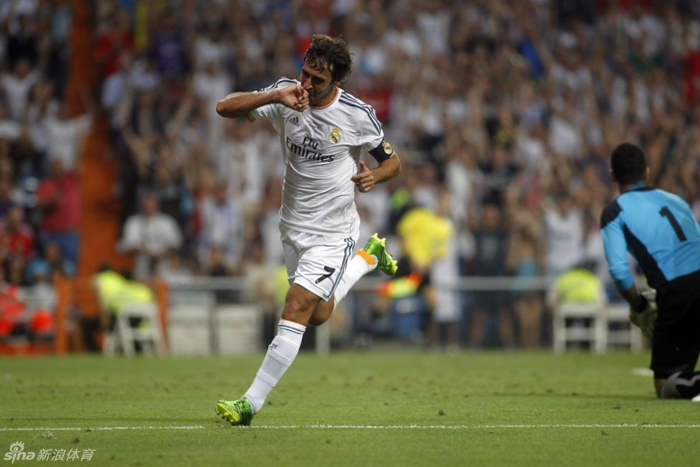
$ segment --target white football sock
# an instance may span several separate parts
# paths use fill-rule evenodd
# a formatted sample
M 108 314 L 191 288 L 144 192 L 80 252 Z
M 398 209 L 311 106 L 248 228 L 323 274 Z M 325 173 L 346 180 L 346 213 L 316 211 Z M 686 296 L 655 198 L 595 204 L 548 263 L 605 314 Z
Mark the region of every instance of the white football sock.
M 362 277 L 376 268 L 378 263 L 377 258 L 368 254 L 362 250 L 360 250 L 361 252 L 354 256 L 347 266 L 345 271 L 341 277 L 333 295 L 336 306 L 347 294 L 353 285 Z
M 298 353 L 306 327 L 292 321 L 280 320 L 278 324 L 278 333 L 269 346 L 267 353 L 251 386 L 244 395 L 250 402 L 254 413 L 259 411 L 263 406 L 268 395 L 295 359 Z

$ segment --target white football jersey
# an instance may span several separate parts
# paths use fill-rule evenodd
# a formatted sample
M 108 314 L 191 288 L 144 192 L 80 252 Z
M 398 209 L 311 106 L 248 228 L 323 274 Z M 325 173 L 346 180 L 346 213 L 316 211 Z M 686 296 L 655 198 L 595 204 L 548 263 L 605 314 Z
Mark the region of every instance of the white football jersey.
M 362 151 L 370 151 L 383 144 L 384 134 L 373 108 L 340 88 L 332 102 L 321 108 L 310 107 L 302 113 L 280 104 L 265 105 L 251 112 L 251 116 L 265 118 L 271 122 L 280 138 L 285 164 L 282 205 L 280 211 L 280 226 L 295 230 L 331 236 L 346 237 L 359 225 L 359 218 L 354 201 L 355 186 L 351 179 L 358 169 L 358 162 Z M 262 91 L 300 84 L 297 80 L 282 78 Z M 389 154 L 392 148 L 386 143 L 385 150 Z

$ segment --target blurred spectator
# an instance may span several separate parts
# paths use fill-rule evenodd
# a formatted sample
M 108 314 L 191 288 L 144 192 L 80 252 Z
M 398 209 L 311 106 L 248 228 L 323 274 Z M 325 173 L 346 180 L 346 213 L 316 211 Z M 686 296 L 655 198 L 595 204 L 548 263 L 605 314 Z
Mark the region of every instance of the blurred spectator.
M 86 113 L 77 117 L 70 117 L 69 109 L 65 101 L 61 106 L 57 114 L 48 114 L 44 120 L 44 125 L 46 132 L 46 140 L 49 159 L 60 159 L 65 170 L 71 171 L 77 168 L 79 150 L 92 123 L 92 114 Z
M 484 176 L 483 185 L 484 183 L 485 199 L 487 202 L 496 204 L 502 208 L 504 205 L 504 192 L 512 183 L 519 169 L 514 163 L 510 161 L 510 154 L 504 147 L 498 146 L 493 151 L 490 158 L 479 161 L 480 168 Z
M 38 43 L 36 35 L 35 25 L 31 18 L 25 14 L 18 14 L 15 28 L 9 28 L 10 32 L 7 39 L 7 64 L 10 69 L 15 69 L 15 67 L 21 60 L 25 60 L 29 66 L 36 66 L 38 61 L 39 52 Z
M 44 177 L 46 174 L 46 161 L 49 150 L 50 139 L 48 134 L 46 125 L 47 119 L 55 117 L 58 112 L 60 105 L 55 96 L 55 86 L 53 82 L 48 80 L 36 82 L 32 90 L 29 103 L 24 121 L 34 152 L 33 171 L 33 175 L 37 177 Z
M 281 178 L 282 174 L 278 160 L 278 142 L 271 138 L 269 132 L 256 131 L 257 126 L 245 121 L 226 119 L 226 133 L 221 154 L 222 159 L 212 161 L 213 168 L 228 181 L 229 191 L 229 196 L 243 197 L 243 205 L 247 208 L 260 209 L 265 200 L 266 192 L 266 186 L 269 182 L 268 177 L 275 176 Z M 271 201 L 278 202 L 279 198 Z
M 188 66 L 186 55 L 185 35 L 183 29 L 177 23 L 174 12 L 170 10 L 165 10 L 158 19 L 158 23 L 153 34 L 153 45 L 157 68 L 160 74 L 167 80 L 171 80 L 181 78 L 185 72 Z
M 182 245 L 182 234 L 174 219 L 170 216 L 160 212 L 158 199 L 151 193 L 143 193 L 141 201 L 141 212 L 130 217 L 125 224 L 121 246 L 124 252 L 134 255 L 134 263 L 133 276 L 136 280 L 152 278 L 160 262 L 173 250 L 179 249 Z
M 40 234 L 40 241 L 43 246 L 52 241 L 59 245 L 62 256 L 73 263 L 77 263 L 79 254 L 80 240 L 79 232 L 81 213 L 80 188 L 80 178 L 74 170 L 66 170 L 62 159 L 50 159 L 48 177 L 42 180 L 37 189 L 37 203 L 41 211 Z
M 4 219 L 6 217 L 13 206 L 16 206 L 16 202 L 12 199 L 12 185 L 11 180 L 5 177 L 0 177 L 0 219 Z
M 0 101 L 0 139 L 5 143 L 14 143 L 19 137 L 21 133 L 21 126 L 19 122 L 11 118 L 7 111 L 7 107 Z
M 25 324 L 26 320 L 24 298 L 24 293 L 18 285 L 7 282 L 4 268 L 0 268 L 0 340 L 5 340 L 15 336 L 24 334 L 26 330 Z
M 515 278 L 517 284 L 521 284 L 517 280 L 524 281 L 540 277 L 543 273 L 543 257 L 539 226 L 532 222 L 521 224 L 517 231 L 512 233 L 508 247 L 507 262 L 507 268 Z M 518 324 L 518 334 L 520 346 L 524 348 L 534 348 L 540 346 L 540 330 L 543 307 L 542 293 L 536 290 L 529 290 L 525 287 L 521 290 L 516 290 L 512 292 L 513 305 Z
M 26 301 L 28 306 L 29 318 L 29 328 L 30 336 L 35 340 L 50 340 L 53 336 L 55 332 L 55 324 L 54 313 L 57 302 L 57 295 L 53 285 L 52 277 L 47 266 L 46 268 L 34 268 L 28 282 L 30 284 L 26 288 Z
M 227 186 L 224 182 L 216 187 L 213 197 L 203 199 L 201 208 L 202 216 L 202 233 L 199 248 L 200 260 L 204 265 L 213 247 L 220 249 L 224 255 L 224 259 L 229 268 L 240 267 L 243 250 L 243 213 L 235 198 L 227 196 Z
M 30 258 L 34 251 L 34 237 L 30 226 L 24 221 L 24 212 L 21 207 L 15 205 L 10 207 L 6 217 L 0 223 L 0 257 L 5 258 L 9 256 L 18 256 L 26 263 Z
M 192 269 L 187 263 L 187 262 L 179 252 L 175 250 L 171 250 L 166 256 L 164 260 L 160 262 L 156 274 L 157 278 L 170 282 L 186 282 L 194 276 Z
M 575 206 L 566 192 L 555 193 L 555 206 L 545 208 L 544 219 L 544 240 L 546 247 L 546 259 L 547 273 L 552 276 L 556 276 L 569 269 L 579 262 L 583 254 L 583 219 L 581 211 Z
M 431 289 L 430 293 L 433 297 L 432 325 L 430 338 L 433 345 L 438 345 L 454 350 L 458 348 L 458 324 L 462 313 L 461 294 L 451 288 L 459 279 L 459 257 L 456 250 L 457 245 L 453 224 L 449 216 L 451 208 L 451 197 L 447 191 L 441 191 L 437 215 L 442 217 L 449 225 L 449 234 L 446 240 L 447 245 L 443 256 L 439 257 L 430 267 Z
M 139 133 L 132 128 L 131 123 L 119 122 L 121 132 L 116 143 L 119 147 L 120 175 L 120 183 L 118 190 L 122 204 L 122 210 L 120 224 L 122 228 L 128 218 L 136 213 L 138 208 L 138 202 L 137 198 L 140 184 L 145 184 L 148 174 L 148 169 L 154 157 L 155 147 L 157 140 L 157 135 L 149 129 Z M 143 116 L 146 118 L 145 122 L 150 122 L 151 116 L 150 112 L 146 111 Z M 137 121 L 144 122 L 144 120 L 140 119 Z
M 12 119 L 19 122 L 23 119 L 31 88 L 39 80 L 39 76 L 37 72 L 32 70 L 30 62 L 25 59 L 21 59 L 16 62 L 12 74 L 4 74 L 0 80 L 0 84 L 7 99 L 9 114 Z
M 129 89 L 132 78 L 130 69 L 133 59 L 132 54 L 126 50 L 122 50 L 118 56 L 117 63 L 114 71 L 105 78 L 100 95 L 100 102 L 103 108 L 108 112 L 116 114 L 120 102 Z M 119 127 L 116 116 L 109 122 L 115 127 Z
M 228 263 L 225 250 L 219 246 L 213 245 L 205 250 L 205 257 L 202 263 L 202 274 L 209 277 L 230 277 L 238 275 L 239 271 L 231 267 Z M 240 293 L 236 290 L 217 290 L 215 293 L 216 302 L 220 304 L 225 303 L 234 303 L 239 300 Z
M 214 63 L 222 64 L 226 62 L 227 53 L 224 41 L 225 37 L 225 29 L 224 22 L 217 22 L 201 26 L 204 31 L 200 31 L 194 43 L 194 55 L 195 65 L 197 70 L 204 68 L 209 64 Z
M 67 278 L 76 276 L 76 264 L 72 261 L 63 257 L 59 244 L 53 241 L 49 241 L 43 245 L 43 253 L 41 257 L 35 257 L 29 264 L 27 268 L 27 279 L 30 284 L 38 276 L 46 280 L 52 284 L 57 277 Z
M 7 278 L 7 282 L 12 285 L 22 287 L 27 284 L 24 274 L 24 269 L 26 264 L 23 258 L 18 255 L 11 255 L 3 258 L 3 266 L 5 270 L 5 277 Z
M 161 212 L 170 216 L 175 220 L 183 233 L 187 233 L 186 229 L 188 225 L 187 219 L 192 209 L 192 201 L 182 174 L 182 168 L 177 161 L 173 161 L 172 146 L 166 142 L 161 142 L 157 158 L 150 169 L 144 187 L 158 199 Z
M 60 0 L 53 2 L 44 3 L 40 6 L 45 10 L 42 16 L 47 19 L 47 23 L 42 26 L 48 33 L 43 38 L 42 47 L 45 47 L 47 56 L 46 72 L 46 76 L 50 76 L 55 80 L 56 92 L 57 96 L 61 98 L 64 96 L 64 90 L 68 77 L 69 68 L 68 61 L 70 50 L 68 42 L 71 27 L 72 15 L 72 3 L 66 0 Z
M 479 218 L 472 221 L 473 229 L 476 244 L 475 271 L 475 275 L 486 277 L 497 277 L 506 275 L 506 263 L 508 239 L 509 235 L 503 216 L 502 210 L 498 204 L 486 204 Z M 482 349 L 490 322 L 495 322 L 498 328 L 499 341 L 502 346 L 509 347 L 514 347 L 514 337 L 512 312 L 509 308 L 508 297 L 499 290 L 480 290 L 475 293 L 474 307 L 472 313 L 470 336 L 470 346 L 476 349 Z
M 263 312 L 263 334 L 262 345 L 267 345 L 276 333 L 276 327 L 284 302 L 284 296 L 280 297 L 277 289 L 279 272 L 280 268 L 266 263 L 262 240 L 259 236 L 251 241 L 251 248 L 245 259 L 244 276 L 249 279 L 251 287 L 246 291 L 249 299 L 259 302 Z M 283 273 L 283 286 L 286 291 L 289 287 L 287 277 L 286 268 L 282 267 Z
M 134 50 L 133 34 L 130 28 L 130 19 L 126 11 L 121 11 L 106 20 L 104 28 L 96 39 L 95 56 L 102 79 L 107 79 L 120 69 L 120 57 L 123 52 L 130 52 Z

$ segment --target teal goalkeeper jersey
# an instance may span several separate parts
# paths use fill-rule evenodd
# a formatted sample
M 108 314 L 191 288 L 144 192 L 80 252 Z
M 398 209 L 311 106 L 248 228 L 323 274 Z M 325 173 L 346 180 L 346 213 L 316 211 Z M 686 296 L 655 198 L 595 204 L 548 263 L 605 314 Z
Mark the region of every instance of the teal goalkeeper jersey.
M 618 289 L 625 290 L 633 285 L 633 279 L 629 269 L 627 251 L 636 259 L 650 286 L 656 289 L 677 278 L 700 271 L 700 227 L 687 203 L 676 195 L 640 184 L 620 195 L 603 210 L 601 217 L 601 232 L 610 273 Z

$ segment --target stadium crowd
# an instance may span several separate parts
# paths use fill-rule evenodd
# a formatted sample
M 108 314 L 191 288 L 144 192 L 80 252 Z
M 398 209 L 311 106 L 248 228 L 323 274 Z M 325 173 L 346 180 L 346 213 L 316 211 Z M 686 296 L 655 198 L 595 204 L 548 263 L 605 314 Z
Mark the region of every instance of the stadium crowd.
M 109 120 L 114 147 L 109 156 L 120 159 L 123 233 L 120 249 L 137 255 L 133 277 L 181 279 L 197 275 L 240 276 L 283 264 L 277 222 L 283 166 L 277 141 L 268 125 L 221 119 L 215 112 L 215 103 L 229 92 L 259 90 L 282 76 L 298 78 L 302 55 L 314 32 L 345 36 L 355 56 L 352 76 L 342 87 L 374 107 L 390 142 L 400 151 L 404 168 L 401 177 L 357 197 L 364 239 L 377 230 L 400 245 L 402 216 L 422 207 L 448 220 L 452 226 L 446 257 L 420 262 L 406 249 L 408 269 L 430 275 L 434 284 L 464 275 L 533 277 L 558 275 L 585 261 L 594 263 L 599 277 L 608 280 L 599 227 L 600 211 L 616 194 L 608 174 L 610 149 L 626 140 L 645 147 L 654 176 L 651 184 L 683 196 L 700 218 L 700 6 L 697 1 L 611 0 L 585 1 L 529 0 L 416 1 L 400 0 L 156 0 L 145 2 L 106 0 L 95 3 L 94 52 L 98 58 L 100 83 L 94 100 Z M 73 275 L 79 249 L 76 228 L 80 213 L 75 169 L 77 149 L 95 113 L 68 117 L 61 102 L 66 73 L 66 40 L 71 17 L 67 1 L 11 0 L 0 4 L 2 72 L 0 76 L 0 241 L 6 283 L 27 287 L 56 273 Z M 543 307 L 540 293 L 514 295 L 517 320 L 537 321 Z M 452 322 L 465 310 L 458 300 L 438 300 L 433 304 L 436 319 Z M 498 300 L 475 300 L 473 304 L 500 313 Z M 502 329 L 501 344 L 512 345 L 512 332 Z

